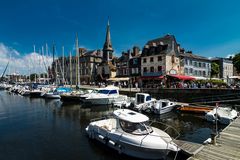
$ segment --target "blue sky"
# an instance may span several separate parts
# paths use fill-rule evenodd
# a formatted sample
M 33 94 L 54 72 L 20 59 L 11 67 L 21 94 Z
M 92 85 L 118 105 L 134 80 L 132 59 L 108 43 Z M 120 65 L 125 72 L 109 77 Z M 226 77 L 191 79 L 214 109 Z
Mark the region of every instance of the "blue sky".
M 59 55 L 63 44 L 66 52 L 74 49 L 75 33 L 77 32 L 79 36 L 79 45 L 88 49 L 97 49 L 102 48 L 104 41 L 108 16 L 110 17 L 111 35 L 113 47 L 115 51 L 115 55 L 119 55 L 121 52 L 131 48 L 135 45 L 142 47 L 149 40 L 163 36 L 168 33 L 176 36 L 178 43 L 187 50 L 191 50 L 196 54 L 208 57 L 225 57 L 230 54 L 233 54 L 240 51 L 240 36 L 239 32 L 240 24 L 240 9 L 239 11 L 240 1 L 204 0 L 181 0 L 177 1 L 155 0 L 68 0 L 26 0 L 24 1 L 12 0 L 2 1 L 0 7 L 0 42 L 11 50 L 15 50 L 19 53 L 18 57 L 29 55 L 33 50 L 33 44 L 35 44 L 37 49 L 46 43 L 50 46 L 55 41 Z

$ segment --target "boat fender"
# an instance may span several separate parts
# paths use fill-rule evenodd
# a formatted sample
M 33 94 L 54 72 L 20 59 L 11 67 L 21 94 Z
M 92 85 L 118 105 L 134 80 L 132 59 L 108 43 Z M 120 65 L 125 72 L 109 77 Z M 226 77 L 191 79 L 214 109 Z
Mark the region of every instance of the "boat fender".
M 103 137 L 105 136 L 103 136 L 99 134 L 98 137 L 102 140 L 106 139 Z
M 107 141 L 109 142 L 109 144 L 113 145 L 114 147 L 116 143 L 111 140 Z

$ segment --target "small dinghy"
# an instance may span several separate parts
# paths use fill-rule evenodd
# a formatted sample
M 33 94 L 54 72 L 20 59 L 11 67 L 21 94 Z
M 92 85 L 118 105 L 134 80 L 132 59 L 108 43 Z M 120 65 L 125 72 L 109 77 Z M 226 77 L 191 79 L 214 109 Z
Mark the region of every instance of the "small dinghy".
M 219 123 L 224 124 L 228 124 L 232 121 L 238 116 L 238 112 L 235 110 L 228 107 L 217 107 L 213 109 L 213 110 L 206 113 L 205 118 L 208 120 L 206 121 L 214 122 L 215 124 L 216 119 Z
M 179 151 L 178 146 L 174 143 L 172 138 L 164 131 L 160 129 L 153 127 L 149 126 L 149 118 L 143 114 L 127 109 L 119 109 L 114 111 L 112 117 L 107 118 L 99 120 L 94 120 L 87 126 L 86 131 L 90 139 L 94 139 L 99 141 L 108 146 L 116 150 L 121 154 L 122 153 L 133 157 L 147 159 L 160 159 L 165 158 L 169 151 L 173 151 L 175 152 Z

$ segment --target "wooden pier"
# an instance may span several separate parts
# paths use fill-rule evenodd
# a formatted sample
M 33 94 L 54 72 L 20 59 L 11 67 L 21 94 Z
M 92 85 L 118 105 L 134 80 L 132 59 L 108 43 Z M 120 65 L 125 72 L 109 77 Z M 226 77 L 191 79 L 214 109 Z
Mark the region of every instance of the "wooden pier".
M 221 132 L 220 131 L 220 135 L 216 137 L 216 145 L 211 144 L 205 145 L 204 146 L 201 150 L 200 149 L 198 150 L 199 152 L 193 155 L 192 157 L 188 158 L 188 160 L 239 160 L 240 158 L 240 117 L 239 117 L 235 120 Z
M 187 141 L 179 140 L 174 140 L 174 144 L 175 142 L 181 150 L 189 156 L 195 155 L 196 154 L 202 149 L 203 149 L 204 146 L 201 144 Z

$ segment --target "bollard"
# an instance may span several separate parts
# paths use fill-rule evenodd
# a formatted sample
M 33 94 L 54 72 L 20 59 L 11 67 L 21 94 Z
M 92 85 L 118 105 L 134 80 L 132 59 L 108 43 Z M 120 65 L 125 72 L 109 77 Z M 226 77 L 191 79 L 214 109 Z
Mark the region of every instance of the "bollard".
M 216 133 L 211 133 L 211 143 L 214 145 L 216 145 Z

